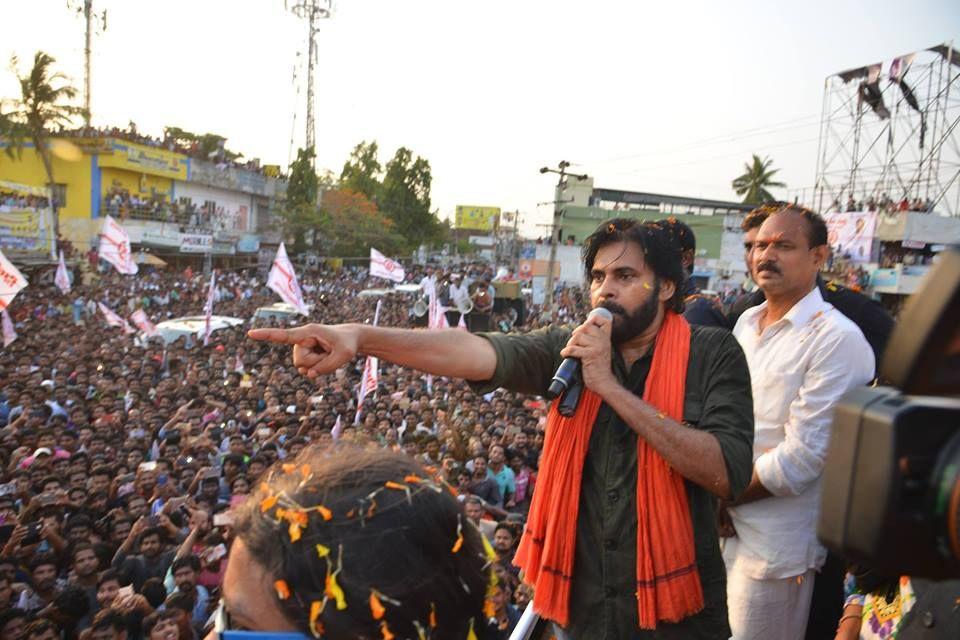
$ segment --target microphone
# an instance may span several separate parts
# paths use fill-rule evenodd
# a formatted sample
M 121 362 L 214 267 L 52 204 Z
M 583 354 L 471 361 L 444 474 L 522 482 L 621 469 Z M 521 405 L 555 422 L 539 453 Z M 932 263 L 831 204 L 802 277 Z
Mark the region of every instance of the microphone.
M 552 379 L 547 392 L 547 398 L 552 399 L 557 397 L 571 386 L 579 377 L 580 368 L 581 364 L 579 359 L 571 357 L 567 357 L 562 362 Z M 608 309 L 601 307 L 597 307 L 592 310 L 588 316 L 587 320 L 594 316 L 600 316 L 608 320 L 612 320 L 612 314 Z

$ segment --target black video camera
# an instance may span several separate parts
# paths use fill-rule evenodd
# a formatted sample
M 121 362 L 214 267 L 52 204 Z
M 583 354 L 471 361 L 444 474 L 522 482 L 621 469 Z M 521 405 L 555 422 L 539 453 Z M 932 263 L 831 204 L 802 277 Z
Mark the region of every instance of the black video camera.
M 822 542 L 837 554 L 889 576 L 906 575 L 939 579 L 960 577 L 960 251 L 953 249 L 942 252 L 936 266 L 928 273 L 920 291 L 908 301 L 884 355 L 880 377 L 894 386 L 856 389 L 845 396 L 836 408 L 830 445 L 826 456 L 818 534 Z

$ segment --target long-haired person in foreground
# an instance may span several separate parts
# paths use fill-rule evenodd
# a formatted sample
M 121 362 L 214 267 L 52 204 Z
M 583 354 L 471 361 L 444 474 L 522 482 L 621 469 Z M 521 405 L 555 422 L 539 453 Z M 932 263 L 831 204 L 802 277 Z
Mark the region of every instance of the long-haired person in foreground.
M 485 546 L 478 530 L 463 517 L 461 508 L 447 488 L 434 483 L 417 463 L 399 453 L 345 449 L 330 457 L 313 447 L 305 449 L 295 460 L 273 467 L 263 482 L 239 510 L 235 522 L 236 535 L 223 585 L 224 616 L 232 629 L 298 632 L 309 638 L 346 639 L 455 638 L 459 640 L 483 637 L 485 596 L 493 586 L 489 577 L 492 551 Z

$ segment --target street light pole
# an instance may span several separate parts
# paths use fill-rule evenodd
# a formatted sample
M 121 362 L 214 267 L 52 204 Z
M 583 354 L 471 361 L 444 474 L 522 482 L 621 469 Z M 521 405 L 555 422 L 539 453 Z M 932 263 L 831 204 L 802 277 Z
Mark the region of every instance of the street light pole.
M 557 252 L 557 247 L 562 236 L 562 230 L 561 226 L 564 200 L 562 198 L 565 181 L 567 175 L 566 170 L 571 164 L 566 161 L 560 161 L 558 170 L 543 166 L 540 170 L 540 174 L 551 173 L 557 173 L 559 177 L 555 190 L 553 223 L 551 227 L 551 237 L 550 250 L 546 280 L 545 303 L 545 312 L 549 320 L 554 320 L 556 312 L 554 297 L 554 275 Z M 574 175 L 581 180 L 587 179 L 587 174 Z

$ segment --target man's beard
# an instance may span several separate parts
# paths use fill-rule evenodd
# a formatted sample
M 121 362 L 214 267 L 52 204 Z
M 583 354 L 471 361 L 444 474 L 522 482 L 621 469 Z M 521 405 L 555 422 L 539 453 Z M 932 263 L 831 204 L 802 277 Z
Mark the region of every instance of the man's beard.
M 659 297 L 660 287 L 659 278 L 655 278 L 653 288 L 649 297 L 642 305 L 630 314 L 621 306 L 614 302 L 604 302 L 600 305 L 615 315 L 612 329 L 611 340 L 612 344 L 617 345 L 622 344 L 639 335 L 648 329 L 657 316 L 660 304 Z

